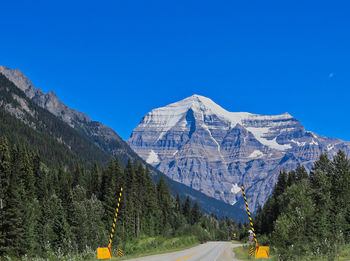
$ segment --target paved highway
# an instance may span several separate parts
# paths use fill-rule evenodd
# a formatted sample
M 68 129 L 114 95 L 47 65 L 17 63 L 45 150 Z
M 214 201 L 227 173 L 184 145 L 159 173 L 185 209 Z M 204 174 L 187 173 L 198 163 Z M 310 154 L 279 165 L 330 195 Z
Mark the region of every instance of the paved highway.
M 234 258 L 234 254 L 232 249 L 242 245 L 233 244 L 229 242 L 209 242 L 186 250 L 169 253 L 138 258 L 134 259 L 130 259 L 130 261 L 230 261 L 239 260 Z

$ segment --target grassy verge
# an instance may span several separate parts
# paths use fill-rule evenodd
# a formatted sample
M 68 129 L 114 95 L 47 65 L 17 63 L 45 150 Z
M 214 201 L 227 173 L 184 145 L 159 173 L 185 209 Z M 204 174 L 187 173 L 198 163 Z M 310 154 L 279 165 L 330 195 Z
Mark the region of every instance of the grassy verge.
M 124 248 L 122 247 L 124 254 L 122 258 L 118 257 L 117 248 L 113 254 L 116 257 L 111 260 L 123 260 L 145 256 L 160 254 L 172 252 L 182 250 L 193 247 L 200 244 L 196 237 L 190 236 L 185 237 L 165 238 L 161 237 L 151 238 L 143 238 L 145 239 L 135 241 L 125 244 Z M 92 260 L 97 260 L 96 258 Z
M 249 245 L 245 245 L 243 246 L 237 247 L 233 249 L 233 250 L 235 254 L 235 258 L 239 259 L 240 260 L 252 260 L 252 259 L 249 255 L 249 250 L 250 246 Z
M 235 254 L 235 258 L 239 259 L 240 260 L 272 260 L 270 261 L 278 260 L 277 258 L 273 256 L 267 259 L 266 258 L 260 259 L 256 259 L 254 258 L 254 254 L 253 252 L 253 256 L 249 256 L 249 252 L 251 245 L 245 245 L 243 246 L 237 247 L 233 249 L 233 250 Z
M 159 237 L 149 237 L 141 239 L 131 241 L 119 246 L 112 250 L 114 258 L 109 260 L 125 260 L 145 256 L 160 254 L 182 250 L 190 248 L 200 244 L 197 238 L 193 236 L 184 236 L 180 237 L 169 238 Z M 6 256 L 0 257 L 0 261 L 49 261 L 97 261 L 96 253 L 96 249 L 87 249 L 81 253 L 74 254 L 70 254 L 56 253 L 51 252 L 47 254 L 45 258 L 31 258 L 26 256 L 19 258 L 10 257 Z M 119 258 L 118 249 L 120 246 L 123 250 L 123 257 Z

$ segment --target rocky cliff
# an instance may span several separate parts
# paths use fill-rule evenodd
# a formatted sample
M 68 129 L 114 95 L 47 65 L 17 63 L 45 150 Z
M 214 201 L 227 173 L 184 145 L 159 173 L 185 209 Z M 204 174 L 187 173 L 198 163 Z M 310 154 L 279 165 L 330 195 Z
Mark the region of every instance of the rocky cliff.
M 350 152 L 350 143 L 333 138 L 323 137 L 304 129 L 303 125 L 292 116 L 287 113 L 273 116 L 258 115 L 245 112 L 228 112 L 208 98 L 198 95 L 194 95 L 181 101 L 153 110 L 144 116 L 140 123 L 133 131 L 127 142 L 141 157 L 174 180 L 185 184 L 210 196 L 224 201 L 231 204 L 235 204 L 241 196 L 240 185 L 244 184 L 251 209 L 255 210 L 259 204 L 263 204 L 272 191 L 280 170 L 289 170 L 301 164 L 309 169 L 322 152 L 331 156 L 340 149 Z

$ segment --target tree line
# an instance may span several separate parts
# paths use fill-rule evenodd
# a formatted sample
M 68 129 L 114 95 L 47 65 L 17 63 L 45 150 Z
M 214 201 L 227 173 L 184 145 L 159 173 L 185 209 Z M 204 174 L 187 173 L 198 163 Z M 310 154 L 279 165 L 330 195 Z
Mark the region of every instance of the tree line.
M 0 256 L 9 256 L 20 257 L 26 255 L 30 257 L 46 257 L 53 252 L 58 252 L 62 254 L 79 253 L 87 248 L 94 249 L 100 247 L 107 246 L 113 221 L 115 208 L 121 187 L 123 191 L 112 249 L 138 238 L 159 236 L 168 237 L 187 235 L 194 235 L 202 242 L 209 240 L 230 240 L 238 228 L 236 222 L 227 218 L 219 219 L 214 215 L 203 215 L 197 203 L 193 203 L 189 197 L 182 203 L 179 196 L 174 198 L 162 177 L 156 185 L 152 180 L 150 170 L 139 161 L 129 162 L 123 167 L 118 158 L 111 159 L 106 167 L 101 167 L 95 163 L 90 168 L 77 163 L 73 169 L 69 169 L 62 167 L 48 167 L 42 162 L 40 153 L 31 151 L 20 145 L 10 145 L 7 139 L 4 137 L 0 139 L 0 238 Z
M 281 260 L 294 260 L 300 257 L 323 257 L 330 260 L 334 260 L 344 245 L 349 247 L 350 239 L 350 160 L 343 151 L 340 151 L 330 160 L 326 154 L 321 154 L 319 160 L 314 163 L 312 170 L 308 173 L 303 166 L 299 166 L 294 170 L 281 172 L 272 194 L 268 199 L 263 208 L 259 207 L 256 215 L 254 221 L 257 233 L 263 236 L 264 241 L 272 246 L 273 250 L 278 254 Z

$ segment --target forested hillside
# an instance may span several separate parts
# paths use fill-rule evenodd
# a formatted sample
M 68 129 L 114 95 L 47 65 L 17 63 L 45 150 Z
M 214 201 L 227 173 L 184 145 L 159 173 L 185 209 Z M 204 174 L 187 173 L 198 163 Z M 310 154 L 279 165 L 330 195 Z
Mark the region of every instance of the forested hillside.
M 141 162 L 128 162 L 124 169 L 119 160 L 111 160 L 106 168 L 101 168 L 96 164 L 88 169 L 79 164 L 71 171 L 60 168 L 48 168 L 42 163 L 39 155 L 21 145 L 9 145 L 6 138 L 2 137 L 0 143 L 0 174 L 1 182 L 0 193 L 3 207 L 0 211 L 1 228 L 0 241 L 0 256 L 37 256 L 46 257 L 76 253 L 83 253 L 90 249 L 91 253 L 99 246 L 104 246 L 108 244 L 109 234 L 120 188 L 124 188 L 121 202 L 120 213 L 118 217 L 116 233 L 112 248 L 124 246 L 136 238 L 151 236 L 160 236 L 169 237 L 185 235 L 195 236 L 199 241 L 214 240 L 229 240 L 238 228 L 236 223 L 228 219 L 219 220 L 214 216 L 202 216 L 198 204 L 192 205 L 189 198 L 184 202 L 171 196 L 168 186 L 162 178 L 157 184 L 153 184 L 149 170 L 144 168 Z M 126 248 L 126 253 L 132 252 L 132 248 Z
M 256 216 L 254 222 L 258 234 L 263 235 L 263 241 L 273 247 L 274 252 L 278 255 L 281 260 L 294 260 L 302 258 L 324 258 L 332 261 L 346 249 L 350 249 L 350 163 L 349 159 L 343 151 L 339 151 L 333 159 L 329 159 L 326 154 L 322 154 L 309 173 L 302 166 L 298 166 L 297 169 L 289 172 L 281 172 L 272 195 L 267 201 L 263 208 L 259 208 Z
M 91 141 L 49 112 L 36 105 L 19 89 L 10 81 L 6 77 L 0 73 L 0 134 L 6 137 L 12 144 L 17 143 L 28 146 L 40 152 L 42 159 L 46 164 L 53 166 L 62 166 L 70 168 L 78 162 L 89 164 L 93 164 L 93 162 L 98 162 L 102 164 L 107 164 L 109 156 L 102 151 Z

